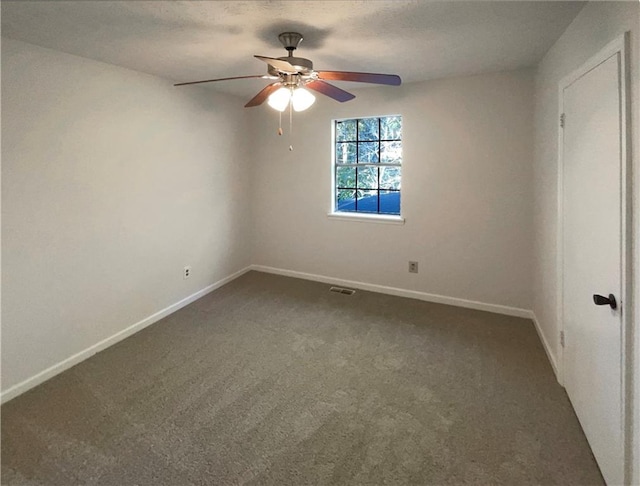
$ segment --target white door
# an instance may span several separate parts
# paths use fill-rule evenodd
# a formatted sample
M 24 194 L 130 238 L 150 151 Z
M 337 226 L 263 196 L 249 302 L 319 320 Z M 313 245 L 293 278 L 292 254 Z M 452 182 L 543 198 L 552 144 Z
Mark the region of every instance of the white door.
M 623 286 L 624 216 L 623 198 L 624 156 L 621 134 L 623 128 L 620 87 L 621 53 L 617 52 L 584 74 L 564 88 L 562 103 L 564 114 L 562 167 L 563 273 L 564 375 L 565 387 L 604 477 L 609 485 L 622 484 L 624 479 L 623 417 L 623 340 L 621 299 Z M 610 293 L 618 301 L 615 308 L 607 303 Z M 601 295 L 599 306 L 594 301 L 594 295 Z

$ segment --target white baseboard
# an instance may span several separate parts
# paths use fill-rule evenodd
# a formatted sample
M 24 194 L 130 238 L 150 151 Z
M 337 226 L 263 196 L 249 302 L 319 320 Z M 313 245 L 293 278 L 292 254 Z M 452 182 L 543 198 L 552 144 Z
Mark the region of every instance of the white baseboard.
M 533 314 L 530 310 L 494 304 L 485 303 L 452 297 L 374 284 L 300 272 L 261 265 L 250 265 L 251 270 L 252 270 L 315 281 L 330 284 L 352 287 L 363 290 L 416 299 L 431 302 L 467 308 L 500 314 L 531 319 Z
M 562 381 L 560 372 L 557 361 L 546 338 L 534 313 L 531 311 L 530 317 L 533 321 L 534 325 L 544 349 L 553 369 L 555 375 L 558 382 L 562 385 Z
M 87 348 L 19 383 L 0 393 L 0 404 L 8 401 L 92 356 L 141 330 L 184 307 L 211 292 L 239 277 L 249 271 L 252 267 L 247 267 L 218 281 L 159 311 L 105 339 Z

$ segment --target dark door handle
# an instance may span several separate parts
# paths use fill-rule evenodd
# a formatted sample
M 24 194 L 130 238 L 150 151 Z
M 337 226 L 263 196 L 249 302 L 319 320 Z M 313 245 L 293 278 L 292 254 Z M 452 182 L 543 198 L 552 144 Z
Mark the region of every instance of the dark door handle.
M 594 303 L 597 305 L 609 305 L 612 309 L 616 309 L 617 307 L 617 303 L 614 295 L 613 294 L 609 294 L 608 298 L 601 295 L 595 294 L 593 296 Z

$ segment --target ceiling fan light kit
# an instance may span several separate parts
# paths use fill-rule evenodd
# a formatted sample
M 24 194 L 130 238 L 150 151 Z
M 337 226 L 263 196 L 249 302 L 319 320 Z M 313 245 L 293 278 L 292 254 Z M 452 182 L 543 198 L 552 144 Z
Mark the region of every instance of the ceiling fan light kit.
M 268 105 L 279 112 L 284 112 L 291 102 L 294 111 L 303 111 L 309 108 L 315 101 L 315 96 L 303 87 L 295 86 L 289 87 L 283 86 L 278 89 L 268 96 Z

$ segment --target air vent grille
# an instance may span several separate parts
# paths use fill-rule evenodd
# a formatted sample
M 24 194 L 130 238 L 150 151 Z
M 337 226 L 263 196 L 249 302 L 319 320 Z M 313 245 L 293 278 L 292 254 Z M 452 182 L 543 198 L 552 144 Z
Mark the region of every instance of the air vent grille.
M 344 294 L 349 295 L 353 295 L 356 291 L 353 289 L 344 288 L 332 286 L 330 289 L 331 292 Z

